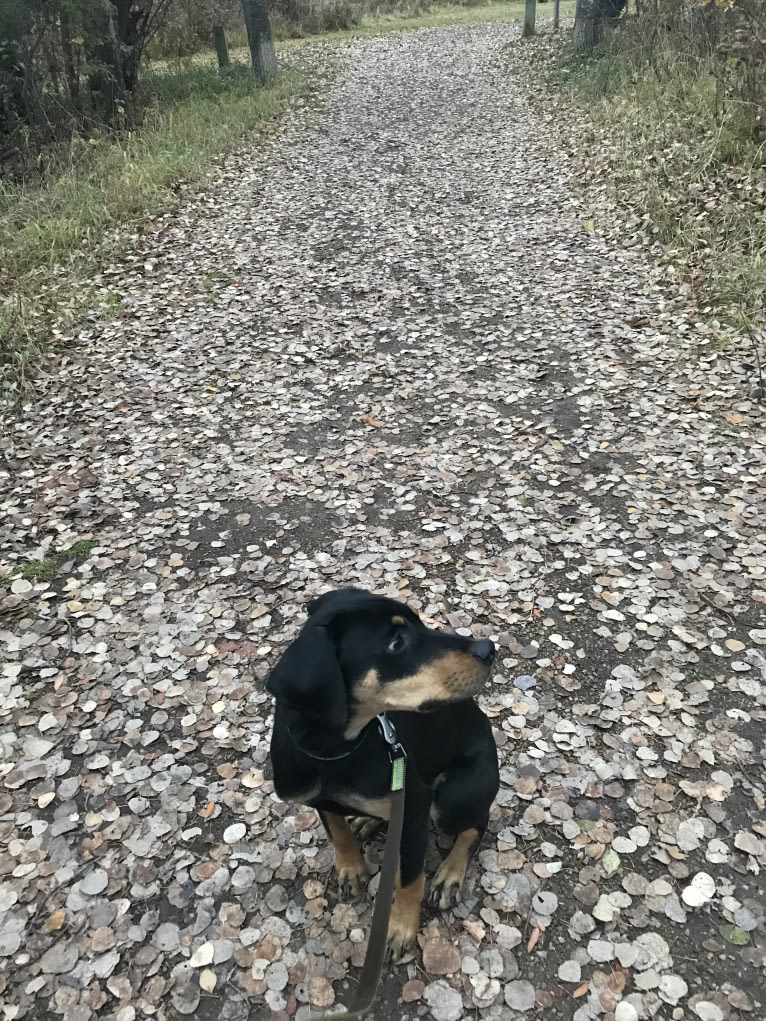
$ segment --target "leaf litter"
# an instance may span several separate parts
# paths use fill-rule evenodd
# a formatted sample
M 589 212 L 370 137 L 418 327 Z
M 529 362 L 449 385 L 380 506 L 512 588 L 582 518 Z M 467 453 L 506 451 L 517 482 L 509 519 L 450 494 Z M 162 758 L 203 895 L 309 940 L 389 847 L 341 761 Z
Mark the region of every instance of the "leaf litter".
M 121 293 L 121 318 L 85 322 L 51 363 L 39 394 L 9 419 L 3 438 L 3 644 L 7 652 L 0 683 L 0 1017 L 298 1019 L 349 999 L 364 957 L 374 886 L 353 904 L 339 903 L 329 847 L 313 812 L 290 809 L 275 798 L 267 758 L 272 705 L 262 686 L 270 665 L 300 627 L 306 601 L 326 588 L 356 583 L 408 601 L 427 620 L 493 638 L 499 649 L 495 678 L 480 700 L 494 727 L 503 785 L 457 909 L 425 920 L 419 953 L 383 979 L 381 1010 L 407 1017 L 631 1021 L 653 1017 L 726 1021 L 763 1016 L 766 957 L 762 887 L 766 842 L 763 726 L 766 702 L 763 412 L 742 384 L 748 368 L 734 351 L 700 356 L 698 329 L 649 256 L 593 224 L 554 126 L 526 100 L 515 25 L 431 30 L 297 50 L 294 60 L 342 63 L 323 110 L 297 114 L 264 155 L 248 148 L 221 161 L 209 188 L 160 221 L 97 281 Z M 24 567 L 77 547 L 49 578 Z M 379 836 L 364 848 L 372 874 L 382 859 Z M 446 849 L 439 836 L 428 869 Z

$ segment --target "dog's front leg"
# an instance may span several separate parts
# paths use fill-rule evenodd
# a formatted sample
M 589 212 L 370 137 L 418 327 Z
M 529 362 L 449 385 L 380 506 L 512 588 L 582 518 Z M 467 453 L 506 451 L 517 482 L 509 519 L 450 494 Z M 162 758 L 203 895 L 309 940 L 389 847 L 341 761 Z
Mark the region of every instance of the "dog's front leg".
M 396 878 L 395 895 L 388 927 L 388 946 L 390 955 L 396 960 L 414 948 L 416 936 L 420 926 L 420 918 L 425 886 L 424 865 L 427 846 L 430 800 L 430 791 L 428 798 L 413 798 L 408 790 L 405 805 L 405 815 L 400 846 L 400 867 Z
M 354 835 L 344 817 L 331 812 L 319 811 L 320 817 L 327 833 L 334 846 L 336 869 L 341 898 L 345 900 L 356 898 L 367 879 L 367 872 L 364 860 Z

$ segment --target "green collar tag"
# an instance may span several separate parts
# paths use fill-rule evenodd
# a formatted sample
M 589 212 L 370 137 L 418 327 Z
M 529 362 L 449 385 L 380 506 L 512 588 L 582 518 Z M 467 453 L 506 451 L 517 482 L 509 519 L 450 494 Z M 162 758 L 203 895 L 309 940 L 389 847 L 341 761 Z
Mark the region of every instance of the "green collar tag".
M 405 771 L 405 757 L 394 759 L 392 763 L 391 786 L 391 791 L 397 791 L 402 789 L 404 785 Z

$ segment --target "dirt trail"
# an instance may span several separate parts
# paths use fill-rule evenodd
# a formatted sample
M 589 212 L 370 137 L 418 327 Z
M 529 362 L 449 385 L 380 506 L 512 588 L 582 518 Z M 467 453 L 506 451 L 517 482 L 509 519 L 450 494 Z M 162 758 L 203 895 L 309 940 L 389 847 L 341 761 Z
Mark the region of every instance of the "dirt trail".
M 327 843 L 311 812 L 299 814 L 276 801 L 266 765 L 271 706 L 261 682 L 315 593 L 351 582 L 405 598 L 427 618 L 494 637 L 502 649 L 492 687 L 481 701 L 496 724 L 504 787 L 457 911 L 424 920 L 423 953 L 385 979 L 386 1016 L 503 1019 L 733 1021 L 764 1016 L 766 569 L 763 416 L 740 386 L 742 366 L 716 355 L 701 361 L 681 310 L 670 307 L 643 257 L 585 229 L 588 214 L 567 186 L 570 163 L 521 97 L 511 50 L 516 26 L 428 30 L 352 43 L 321 117 L 298 117 L 272 144 L 265 162 L 244 151 L 224 163 L 218 181 L 103 278 L 122 297 L 123 314 L 85 327 L 3 436 L 2 557 L 11 568 L 42 559 L 52 577 L 17 574 L 1 594 L 6 658 L 0 691 L 0 1019 L 307 1019 L 309 1007 L 347 1001 L 362 959 L 371 901 L 338 904 Z

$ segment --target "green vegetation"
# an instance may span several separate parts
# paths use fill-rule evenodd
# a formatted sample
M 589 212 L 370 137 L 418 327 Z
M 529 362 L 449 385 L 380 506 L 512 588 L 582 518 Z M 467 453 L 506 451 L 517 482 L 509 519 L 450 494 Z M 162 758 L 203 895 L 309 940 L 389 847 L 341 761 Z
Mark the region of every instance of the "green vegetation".
M 56 573 L 56 563 L 50 559 L 47 558 L 43 559 L 30 561 L 24 564 L 18 573 L 19 577 L 32 582 L 49 581 L 55 577 Z
M 212 159 L 250 131 L 267 129 L 298 96 L 305 95 L 312 84 L 294 73 L 283 71 L 269 89 L 259 89 L 248 66 L 236 60 L 248 61 L 249 53 L 232 51 L 233 65 L 223 73 L 217 71 L 213 49 L 183 60 L 158 61 L 147 66 L 142 77 L 143 96 L 149 96 L 140 126 L 120 133 L 103 127 L 41 152 L 34 177 L 0 183 L 0 298 L 0 397 L 15 394 L 23 385 L 28 368 L 46 349 L 54 325 L 63 330 L 88 308 L 105 318 L 121 313 L 121 296 L 113 290 L 94 291 L 86 279 L 109 256 L 116 245 L 117 228 L 161 214 L 178 203 L 178 182 L 194 180 L 209 169 Z M 448 5 L 373 15 L 346 29 L 324 34 L 321 39 L 469 23 L 521 20 L 523 1 Z M 562 0 L 562 15 L 574 11 L 574 0 Z M 283 46 L 304 45 L 308 40 L 292 39 Z M 543 15 L 552 11 L 552 6 L 540 8 Z
M 616 197 L 637 212 L 645 227 L 664 244 L 668 262 L 679 276 L 691 283 L 701 309 L 733 324 L 756 323 L 763 314 L 766 291 L 766 122 L 763 115 L 764 78 L 750 62 L 710 53 L 695 53 L 689 39 L 669 33 L 664 41 L 651 40 L 651 48 L 635 27 L 617 30 L 612 40 L 591 58 L 565 57 L 556 79 L 581 110 L 586 125 L 576 124 L 577 146 L 588 168 L 596 172 L 599 180 L 609 181 Z
M 236 65 L 223 75 L 199 66 L 172 73 L 147 74 L 148 84 L 155 98 L 140 130 L 74 140 L 63 158 L 59 152 L 49 158 L 42 181 L 32 185 L 0 184 L 0 243 L 3 253 L 0 276 L 3 284 L 39 267 L 48 267 L 99 236 L 105 228 L 134 218 L 156 214 L 175 200 L 174 184 L 207 168 L 210 158 L 247 131 L 270 122 L 302 88 L 299 77 L 284 72 L 272 89 L 258 89 L 248 68 Z
M 323 33 L 324 37 L 376 36 L 389 32 L 441 27 L 454 25 L 519 21 L 523 20 L 524 5 L 523 0 L 501 0 L 487 3 L 480 0 L 476 3 L 449 4 L 420 7 L 414 4 L 410 11 L 399 9 L 364 17 L 356 24 Z M 560 10 L 562 18 L 574 14 L 576 0 L 561 0 Z M 538 5 L 538 20 L 552 16 L 553 4 Z
M 66 549 L 56 555 L 58 559 L 62 563 L 71 559 L 80 560 L 86 559 L 98 544 L 96 540 L 83 539 L 76 542 Z
M 71 140 L 65 151 L 57 149 L 40 157 L 40 178 L 32 183 L 0 182 L 0 292 L 6 296 L 0 307 L 0 384 L 19 386 L 29 364 L 45 348 L 53 322 L 71 321 L 94 302 L 102 315 L 117 314 L 123 304 L 114 290 L 94 296 L 82 281 L 108 251 L 103 239 L 107 230 L 154 215 L 178 203 L 177 183 L 204 174 L 212 158 L 252 130 L 268 130 L 295 97 L 304 93 L 306 85 L 300 77 L 285 70 L 270 89 L 258 89 L 248 67 L 234 65 L 223 75 L 211 67 L 191 66 L 173 71 L 150 71 L 145 80 L 154 97 L 139 130 L 120 134 L 106 133 Z M 68 262 L 66 274 L 51 278 L 52 265 Z
M 234 65 L 224 74 L 202 66 L 146 73 L 145 84 L 154 96 L 140 129 L 131 132 L 98 134 L 86 139 L 75 137 L 65 151 L 55 149 L 40 159 L 40 176 L 35 182 L 0 182 L 0 292 L 7 296 L 0 308 L 0 378 L 18 385 L 28 362 L 44 349 L 54 320 L 71 319 L 93 303 L 103 315 L 119 313 L 120 297 L 113 291 L 94 296 L 81 281 L 108 253 L 103 236 L 109 229 L 159 214 L 178 202 L 178 181 L 193 179 L 207 170 L 213 158 L 251 130 L 268 128 L 295 97 L 304 93 L 307 84 L 295 73 L 283 72 L 269 89 L 258 88 L 248 67 Z M 68 272 L 51 280 L 51 266 L 68 263 Z
M 76 542 L 69 547 L 56 553 L 52 553 L 46 558 L 27 561 L 13 569 L 10 573 L 0 579 L 0 586 L 8 588 L 15 578 L 21 578 L 34 583 L 53 580 L 62 566 L 70 561 L 81 562 L 87 559 L 99 543 L 93 539 L 83 539 Z

